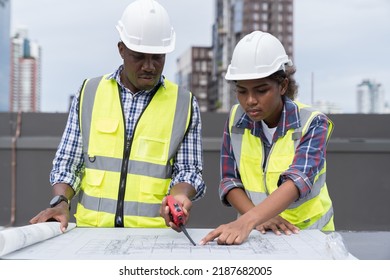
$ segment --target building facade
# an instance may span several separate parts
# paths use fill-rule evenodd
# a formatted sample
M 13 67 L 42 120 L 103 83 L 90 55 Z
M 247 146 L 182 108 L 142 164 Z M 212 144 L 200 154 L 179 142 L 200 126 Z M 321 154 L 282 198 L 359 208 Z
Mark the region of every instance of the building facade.
M 10 35 L 10 0 L 0 0 L 0 112 L 9 111 L 10 107 L 9 105 L 10 83 Z
M 176 81 L 182 86 L 190 90 L 196 97 L 198 101 L 201 112 L 209 111 L 208 89 L 209 87 L 210 76 L 212 72 L 212 47 L 196 47 L 196 46 L 189 49 L 181 56 L 177 60 L 177 66 Z
M 215 22 L 213 26 L 212 43 L 213 41 L 213 68 L 211 88 L 209 92 L 212 100 L 217 97 L 218 101 L 212 111 L 227 112 L 236 101 L 235 95 L 232 90 L 230 85 L 224 78 L 235 46 L 241 38 L 255 30 L 259 30 L 270 33 L 277 37 L 282 43 L 289 57 L 293 60 L 293 0 L 262 0 L 258 1 L 246 0 L 215 0 Z M 212 95 L 219 95 L 216 97 Z
M 15 112 L 21 111 L 22 112 L 40 112 L 41 86 L 41 49 L 39 45 L 29 39 L 27 29 L 19 29 L 12 39 L 11 50 L 11 78 L 10 101 L 10 111 Z

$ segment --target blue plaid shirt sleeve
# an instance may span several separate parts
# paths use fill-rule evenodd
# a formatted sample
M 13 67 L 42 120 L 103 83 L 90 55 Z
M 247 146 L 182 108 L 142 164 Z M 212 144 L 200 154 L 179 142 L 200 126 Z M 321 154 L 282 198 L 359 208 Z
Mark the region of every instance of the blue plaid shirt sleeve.
M 196 193 L 194 200 L 197 200 L 204 196 L 206 188 L 202 175 L 203 169 L 203 153 L 201 133 L 201 117 L 199 107 L 197 100 L 194 95 L 192 103 L 192 115 L 189 129 L 181 144 L 174 160 L 172 179 L 170 186 L 171 187 L 176 184 L 181 182 L 185 182 L 195 187 Z
M 53 163 L 53 167 L 50 174 L 50 182 L 52 186 L 58 183 L 65 183 L 69 185 L 77 192 L 81 181 L 81 175 L 84 170 L 84 162 L 82 150 L 82 141 L 79 124 L 78 115 L 79 91 L 74 97 L 71 105 L 67 123 L 55 156 Z

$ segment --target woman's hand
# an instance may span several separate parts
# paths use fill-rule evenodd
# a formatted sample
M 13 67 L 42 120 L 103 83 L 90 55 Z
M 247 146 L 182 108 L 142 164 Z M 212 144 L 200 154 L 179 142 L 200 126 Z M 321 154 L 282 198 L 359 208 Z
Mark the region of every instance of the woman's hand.
M 274 216 L 276 217 L 272 218 L 266 222 L 256 227 L 257 230 L 264 234 L 268 230 L 272 230 L 276 235 L 280 235 L 283 233 L 282 232 L 287 235 L 291 235 L 293 233 L 299 233 L 299 228 L 292 224 L 287 221 L 280 216 Z

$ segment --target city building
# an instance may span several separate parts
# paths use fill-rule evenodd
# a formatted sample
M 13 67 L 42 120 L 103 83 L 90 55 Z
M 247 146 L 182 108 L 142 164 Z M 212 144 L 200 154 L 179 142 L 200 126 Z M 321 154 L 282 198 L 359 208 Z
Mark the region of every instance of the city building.
M 10 82 L 10 17 L 11 13 L 10 8 L 10 0 L 0 0 L 0 112 L 9 111 L 9 104 Z
M 341 110 L 340 106 L 335 103 L 323 100 L 318 100 L 312 104 L 312 107 L 326 114 L 339 114 L 343 113 L 342 108 Z
M 371 80 L 367 79 L 361 82 L 357 87 L 357 113 L 370 114 L 379 114 L 386 113 L 385 104 L 386 106 L 384 90 L 381 84 Z
M 234 103 L 236 103 L 236 99 L 230 85 L 224 78 L 235 46 L 241 38 L 255 30 L 259 30 L 270 33 L 277 37 L 283 44 L 289 57 L 293 59 L 293 0 L 263 0 L 259 1 L 243 0 L 215 0 L 215 22 L 213 26 L 212 42 L 213 44 L 213 71 L 210 86 L 209 95 L 219 95 L 217 96 L 210 96 L 210 100 L 219 99 L 210 110 L 214 111 L 227 112 Z
M 182 86 L 190 90 L 196 97 L 198 101 L 201 112 L 209 111 L 209 103 L 212 102 L 208 100 L 208 92 L 210 76 L 212 72 L 212 47 L 191 47 L 181 56 L 176 60 L 177 66 L 176 81 Z
M 17 30 L 15 35 L 12 39 L 11 50 L 11 78 L 10 101 L 10 111 L 15 112 L 21 111 L 24 112 L 40 112 L 41 80 L 41 49 L 39 45 L 29 39 L 27 29 L 21 28 Z

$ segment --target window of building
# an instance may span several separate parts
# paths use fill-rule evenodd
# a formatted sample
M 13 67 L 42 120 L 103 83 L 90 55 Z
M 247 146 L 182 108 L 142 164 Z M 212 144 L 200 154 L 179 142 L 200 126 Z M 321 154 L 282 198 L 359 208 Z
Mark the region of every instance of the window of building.
M 199 57 L 199 49 L 197 48 L 193 48 L 193 55 L 195 58 Z
M 195 71 L 197 72 L 201 71 L 201 62 L 199 61 L 195 61 Z
M 203 92 L 200 92 L 198 95 L 199 98 L 202 99 L 206 99 L 207 97 L 207 93 Z
M 206 72 L 207 70 L 207 61 L 203 60 L 202 62 L 201 60 L 201 70 L 202 72 Z

